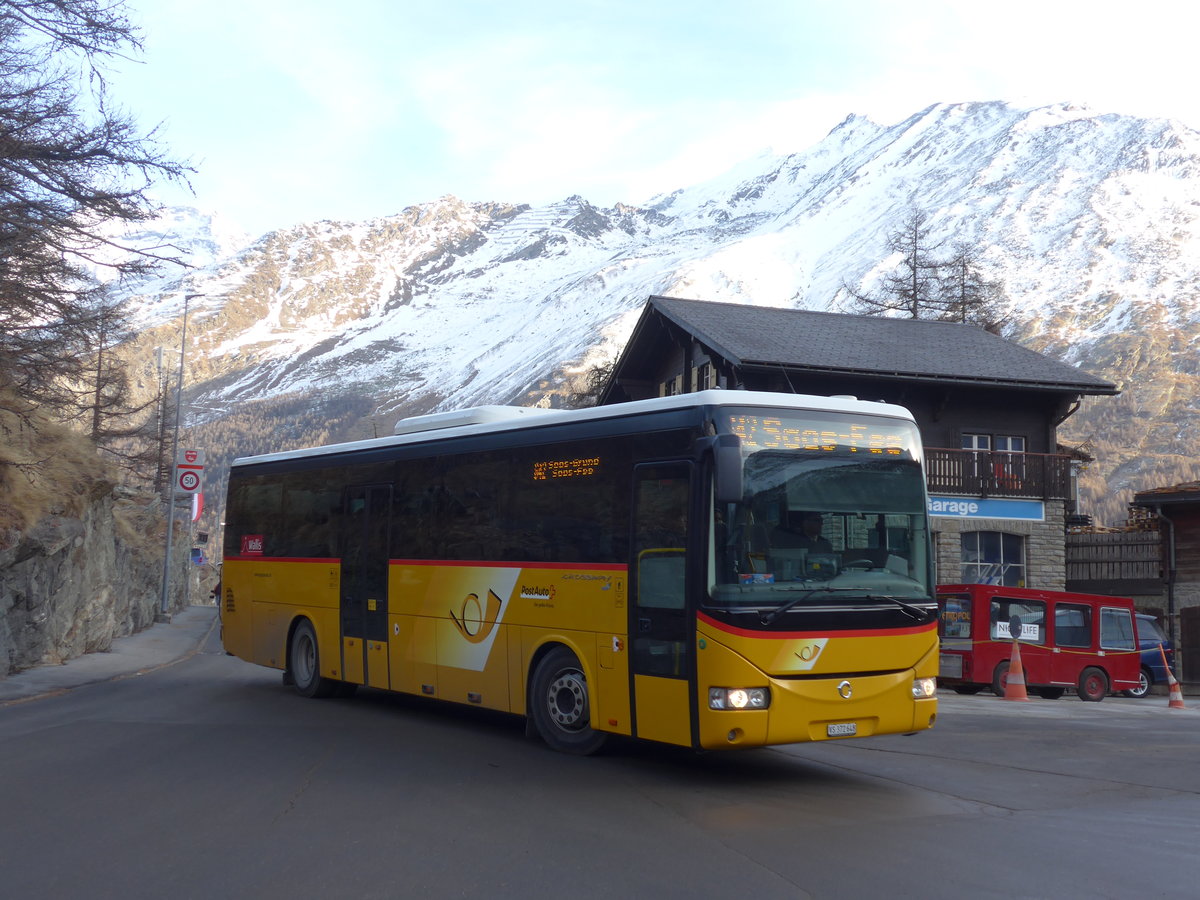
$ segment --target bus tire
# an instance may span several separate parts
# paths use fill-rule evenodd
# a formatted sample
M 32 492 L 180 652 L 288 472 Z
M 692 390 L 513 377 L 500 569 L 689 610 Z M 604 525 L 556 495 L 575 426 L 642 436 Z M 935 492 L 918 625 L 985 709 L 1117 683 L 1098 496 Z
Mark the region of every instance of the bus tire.
M 331 696 L 336 690 L 337 682 L 320 676 L 320 662 L 318 646 L 314 628 L 308 620 L 304 619 L 297 624 L 290 638 L 288 660 L 288 672 L 291 676 L 295 691 L 302 696 L 312 698 L 322 698 Z
M 586 679 L 579 661 L 569 649 L 560 645 L 551 650 L 539 660 L 533 673 L 530 692 L 530 714 L 537 731 L 547 745 L 557 751 L 578 755 L 587 755 L 598 751 L 608 736 L 590 728 L 590 704 Z
M 1099 702 L 1103 700 L 1109 689 L 1108 678 L 1100 668 L 1094 667 L 1087 667 L 1081 673 L 1077 687 L 1077 695 L 1081 700 L 1089 702 Z

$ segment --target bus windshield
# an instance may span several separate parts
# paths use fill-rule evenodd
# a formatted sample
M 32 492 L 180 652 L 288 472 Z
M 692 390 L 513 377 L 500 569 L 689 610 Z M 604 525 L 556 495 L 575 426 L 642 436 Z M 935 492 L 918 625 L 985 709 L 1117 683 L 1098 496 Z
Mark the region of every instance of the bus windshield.
M 726 427 L 740 438 L 743 458 L 743 496 L 740 502 L 714 505 L 710 533 L 710 602 L 717 606 L 765 608 L 798 602 L 826 605 L 832 600 L 882 596 L 902 600 L 928 600 L 931 595 L 930 556 L 919 436 L 914 425 L 904 420 L 830 412 L 741 410 L 728 413 Z

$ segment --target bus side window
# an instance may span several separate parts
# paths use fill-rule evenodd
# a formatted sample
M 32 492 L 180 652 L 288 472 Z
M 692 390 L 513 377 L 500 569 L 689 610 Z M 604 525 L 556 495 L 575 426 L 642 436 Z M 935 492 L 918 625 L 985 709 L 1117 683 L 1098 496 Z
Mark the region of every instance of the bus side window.
M 1091 610 L 1087 605 L 1059 603 L 1056 608 L 1054 617 L 1055 625 L 1055 644 L 1061 647 L 1090 647 L 1092 643 L 1091 634 Z
M 1135 646 L 1133 632 L 1132 616 L 1128 610 L 1115 608 L 1103 607 L 1100 612 L 1101 618 L 1101 625 L 1100 646 L 1105 649 L 1134 650 Z

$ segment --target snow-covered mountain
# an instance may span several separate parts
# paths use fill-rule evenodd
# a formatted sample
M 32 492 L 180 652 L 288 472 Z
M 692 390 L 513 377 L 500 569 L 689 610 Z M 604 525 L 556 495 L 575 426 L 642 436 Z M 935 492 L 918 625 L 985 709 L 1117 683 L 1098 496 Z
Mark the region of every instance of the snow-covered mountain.
M 913 209 L 926 214 L 933 240 L 963 241 L 977 248 L 1007 294 L 1011 337 L 1122 384 L 1123 397 L 1096 402 L 1068 421 L 1063 431 L 1097 454 L 1091 494 L 1110 499 L 1107 518 L 1118 517 L 1128 490 L 1187 478 L 1200 426 L 1194 403 L 1200 329 L 1200 134 L 1174 121 L 1103 115 L 1070 104 L 1027 109 L 994 102 L 932 106 L 889 128 L 853 115 L 803 154 L 752 158 L 721 178 L 634 205 L 601 210 L 577 195 L 546 207 L 464 202 L 450 196 L 365 223 L 320 222 L 272 233 L 237 248 L 207 220 L 177 212 L 166 232 L 186 239 L 192 271 L 138 289 L 141 353 L 158 344 L 177 345 L 183 296 L 193 294 L 188 329 L 190 398 L 196 420 L 283 395 L 371 397 L 381 417 L 486 403 L 552 401 L 570 375 L 619 351 L 650 294 L 816 309 L 841 309 L 845 285 L 866 288 L 897 261 L 887 257 L 886 238 Z

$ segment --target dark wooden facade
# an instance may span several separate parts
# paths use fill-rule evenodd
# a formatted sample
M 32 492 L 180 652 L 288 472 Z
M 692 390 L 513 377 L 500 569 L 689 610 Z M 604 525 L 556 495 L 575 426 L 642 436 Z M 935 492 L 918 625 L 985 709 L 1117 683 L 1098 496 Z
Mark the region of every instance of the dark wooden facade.
M 1074 410 L 1083 394 L 1117 394 L 1113 385 L 970 325 L 890 319 L 651 297 L 600 399 L 605 404 L 714 387 L 856 397 L 898 404 L 913 412 L 928 451 L 930 492 L 955 495 L 1069 500 L 1073 495 L 1071 458 L 1058 453 L 1056 429 Z M 984 436 L 988 449 L 982 452 L 966 449 L 973 436 Z M 1003 442 L 1019 438 L 1022 453 L 1009 453 Z
M 1177 643 L 1177 658 L 1183 681 L 1200 682 L 1200 482 L 1189 482 L 1171 486 L 1142 491 L 1135 494 L 1133 504 L 1152 513 L 1157 518 L 1163 543 L 1162 566 L 1162 584 L 1166 599 L 1168 633 Z
M 1151 597 L 1156 600 L 1161 596 L 1165 578 L 1165 546 L 1160 531 L 1094 532 L 1071 533 L 1067 534 L 1067 588 L 1073 591 L 1120 596 Z

